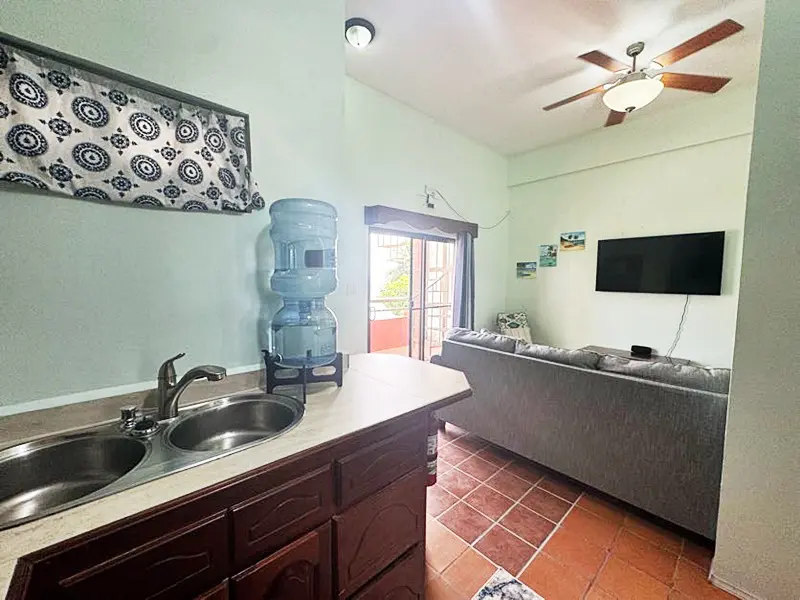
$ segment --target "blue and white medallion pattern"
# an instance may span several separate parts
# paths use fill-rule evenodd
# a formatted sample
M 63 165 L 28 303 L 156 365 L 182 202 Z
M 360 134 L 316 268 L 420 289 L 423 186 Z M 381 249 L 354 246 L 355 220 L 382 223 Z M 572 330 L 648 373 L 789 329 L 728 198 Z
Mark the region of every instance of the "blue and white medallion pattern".
M 246 125 L 245 118 L 218 113 L 212 110 L 172 100 L 3 43 L 0 48 L 0 122 L 3 126 L 0 135 L 0 181 L 37 188 L 84 199 L 119 202 L 139 206 L 196 211 L 250 212 L 264 208 L 264 201 L 250 175 Z
M 499 569 L 486 584 L 473 598 L 473 600 L 545 600 L 545 599 L 523 584 L 503 569 Z

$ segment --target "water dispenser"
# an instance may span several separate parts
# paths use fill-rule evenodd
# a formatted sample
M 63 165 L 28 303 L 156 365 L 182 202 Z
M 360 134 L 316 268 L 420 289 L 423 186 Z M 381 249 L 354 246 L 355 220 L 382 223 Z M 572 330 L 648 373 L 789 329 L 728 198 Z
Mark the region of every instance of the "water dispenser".
M 295 368 L 312 368 L 329 364 L 337 358 L 337 323 L 335 315 L 325 304 L 325 297 L 337 288 L 336 264 L 337 212 L 333 206 L 325 202 L 310 199 L 290 198 L 277 201 L 270 206 L 272 225 L 270 234 L 275 250 L 275 268 L 271 280 L 271 289 L 283 298 L 283 306 L 274 316 L 270 329 L 270 352 L 280 366 Z

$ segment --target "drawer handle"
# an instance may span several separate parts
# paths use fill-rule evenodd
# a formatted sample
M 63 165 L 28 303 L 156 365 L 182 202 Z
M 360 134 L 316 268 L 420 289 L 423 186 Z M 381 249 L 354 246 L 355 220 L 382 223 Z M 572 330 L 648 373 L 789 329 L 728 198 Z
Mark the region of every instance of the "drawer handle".
M 320 509 L 323 503 L 322 499 L 320 494 L 312 494 L 304 496 L 298 496 L 286 499 L 267 513 L 264 517 L 256 522 L 248 531 L 248 541 L 253 542 L 284 529 L 305 518 L 316 510 Z M 294 503 L 302 503 L 307 505 L 307 510 L 290 521 L 282 523 L 278 529 L 269 529 L 262 532 L 262 525 L 270 520 L 275 513 Z
M 147 567 L 146 571 L 152 571 L 166 565 L 180 561 L 180 562 L 187 563 L 194 562 L 198 565 L 193 570 L 193 574 L 197 573 L 209 567 L 210 565 L 210 558 L 208 552 L 199 553 L 190 555 L 181 555 L 165 558 Z M 172 571 L 180 567 L 174 566 L 170 570 Z

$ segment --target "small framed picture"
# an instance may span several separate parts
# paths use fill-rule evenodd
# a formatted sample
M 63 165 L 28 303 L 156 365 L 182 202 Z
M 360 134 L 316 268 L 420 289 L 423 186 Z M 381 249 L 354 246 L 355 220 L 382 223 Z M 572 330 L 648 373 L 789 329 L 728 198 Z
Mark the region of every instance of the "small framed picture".
M 524 279 L 535 279 L 537 276 L 537 262 L 516 262 L 516 274 L 517 278 Z
M 573 232 L 562 233 L 560 236 L 560 249 L 562 252 L 569 251 L 581 251 L 585 250 L 585 246 L 586 238 L 585 231 L 579 231 Z
M 540 245 L 539 248 L 540 249 L 539 264 L 542 267 L 557 267 L 557 261 L 558 245 L 554 244 L 550 244 L 548 245 Z

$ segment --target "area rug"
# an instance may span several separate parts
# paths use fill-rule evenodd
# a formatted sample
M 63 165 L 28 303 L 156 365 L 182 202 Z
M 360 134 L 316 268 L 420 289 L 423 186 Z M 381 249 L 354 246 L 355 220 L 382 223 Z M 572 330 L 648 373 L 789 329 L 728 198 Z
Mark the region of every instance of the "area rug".
M 544 598 L 523 584 L 503 569 L 498 569 L 492 577 L 477 593 L 472 600 L 544 600 Z

